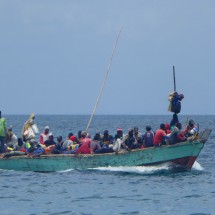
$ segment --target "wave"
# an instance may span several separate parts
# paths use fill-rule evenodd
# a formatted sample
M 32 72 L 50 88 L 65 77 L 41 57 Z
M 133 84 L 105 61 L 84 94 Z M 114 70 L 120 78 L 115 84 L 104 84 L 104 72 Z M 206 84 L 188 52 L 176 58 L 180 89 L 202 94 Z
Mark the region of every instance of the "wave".
M 183 170 L 179 167 L 172 165 L 172 163 L 168 162 L 162 164 L 150 166 L 125 166 L 113 167 L 111 166 L 107 167 L 103 167 L 93 168 L 93 170 L 105 171 L 114 172 L 120 172 L 136 174 L 152 174 L 164 172 L 170 172 L 173 170 L 174 173 L 178 171 L 174 171 L 176 169 L 180 170 L 184 171 L 185 170 L 183 167 Z M 205 169 L 196 161 L 193 166 L 192 169 L 193 170 L 202 171 Z
M 172 167 L 173 166 L 169 163 L 164 163 L 159 165 L 153 166 L 127 166 L 111 167 L 112 166 L 107 167 L 103 167 L 93 168 L 93 170 L 105 171 L 116 172 L 132 173 L 139 174 L 151 174 L 157 172 L 163 171 L 167 171 L 171 169 Z
M 193 170 L 202 171 L 205 169 L 196 161 L 195 162 L 192 167 Z

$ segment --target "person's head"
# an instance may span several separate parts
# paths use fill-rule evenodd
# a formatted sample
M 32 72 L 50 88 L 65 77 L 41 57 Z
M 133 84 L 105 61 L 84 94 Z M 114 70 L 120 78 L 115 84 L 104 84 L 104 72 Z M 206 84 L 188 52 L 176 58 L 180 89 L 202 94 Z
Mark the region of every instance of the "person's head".
M 34 124 L 34 119 L 32 119 L 34 118 L 30 119 L 29 124 L 32 125 Z
M 184 95 L 183 94 L 179 94 L 178 97 L 180 102 L 184 97 Z
M 73 134 L 71 131 L 68 135 L 68 139 L 72 138 L 70 137 L 74 135 Z
M 103 134 L 104 136 L 108 136 L 109 135 L 109 131 L 108 130 L 104 130 Z
M 82 131 L 80 130 L 79 129 L 77 137 L 78 137 L 80 140 L 81 136 Z
M 100 141 L 101 140 L 100 133 L 97 132 L 94 137 L 93 140 L 98 141 Z
M 54 139 L 53 135 L 49 135 L 49 138 L 47 138 L 51 141 L 55 140 Z
M 134 127 L 134 128 L 133 130 L 136 135 L 138 132 L 138 127 Z
M 48 134 L 49 132 L 49 126 L 45 126 L 44 131 L 45 134 Z
M 176 123 L 176 127 L 180 130 L 182 129 L 182 127 L 181 123 Z
M 123 132 L 122 128 L 118 128 L 117 130 L 117 134 L 122 134 Z
M 57 142 L 61 143 L 62 139 L 62 136 L 58 136 L 57 138 Z
M 128 131 L 128 135 L 131 136 L 133 136 L 134 130 L 130 128 Z
M 165 124 L 161 123 L 163 124 L 160 124 L 160 129 L 164 130 L 165 132 Z
M 23 145 L 23 141 L 22 138 L 18 138 L 17 142 L 18 140 L 18 145 L 21 146 Z
M 146 131 L 151 131 L 151 126 L 147 125 L 146 127 Z
M 12 124 L 8 129 L 8 133 L 11 134 L 13 133 L 12 126 Z
M 76 136 L 72 135 L 73 136 L 70 136 L 69 140 L 74 141 L 72 142 L 77 142 L 77 140 Z
M 194 127 L 194 123 L 195 124 L 193 120 L 191 118 L 188 123 L 188 124 L 190 127 Z
M 166 130 L 170 130 L 170 124 L 166 123 L 168 124 L 165 124 L 165 128 Z
M 82 131 L 81 134 L 81 138 L 86 138 L 87 134 L 87 132 L 86 131 Z
M 32 139 L 30 139 L 29 142 L 31 146 L 33 146 L 37 144 L 36 140 Z

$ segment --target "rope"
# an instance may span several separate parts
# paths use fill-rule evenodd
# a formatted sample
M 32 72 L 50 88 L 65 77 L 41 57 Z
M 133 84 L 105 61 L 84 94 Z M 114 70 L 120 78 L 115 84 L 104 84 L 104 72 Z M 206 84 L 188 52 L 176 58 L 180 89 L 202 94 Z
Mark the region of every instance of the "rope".
M 105 77 L 103 81 L 103 83 L 98 96 L 97 100 L 92 113 L 90 119 L 86 128 L 87 133 L 88 131 L 88 130 L 92 121 L 94 115 L 100 100 L 102 94 L 104 89 L 105 84 L 107 80 L 108 74 L 111 68 L 113 57 L 118 43 L 119 37 L 121 33 L 122 29 L 121 29 L 118 34 L 116 40 L 111 56 L 108 67 L 106 73 Z

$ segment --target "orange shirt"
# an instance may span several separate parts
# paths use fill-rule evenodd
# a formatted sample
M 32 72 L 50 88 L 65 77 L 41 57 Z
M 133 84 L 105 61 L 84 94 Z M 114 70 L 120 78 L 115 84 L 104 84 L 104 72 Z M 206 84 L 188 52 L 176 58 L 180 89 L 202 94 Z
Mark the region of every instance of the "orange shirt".
M 166 135 L 165 131 L 161 129 L 158 129 L 155 134 L 153 144 L 156 145 L 157 145 L 163 141 Z

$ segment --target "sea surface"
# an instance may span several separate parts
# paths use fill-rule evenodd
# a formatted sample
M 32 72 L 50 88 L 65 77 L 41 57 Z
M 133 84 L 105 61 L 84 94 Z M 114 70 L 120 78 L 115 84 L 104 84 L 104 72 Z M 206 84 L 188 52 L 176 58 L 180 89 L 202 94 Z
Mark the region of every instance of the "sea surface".
M 42 173 L 10 171 L 0 170 L 0 215 L 20 215 L 36 215 L 45 214 L 49 215 L 70 214 L 79 214 L 83 215 L 98 214 L 120 214 L 167 215 L 211 215 L 215 214 L 215 122 L 215 116 L 178 116 L 184 126 L 187 120 L 191 118 L 200 125 L 200 129 L 209 128 L 213 130 L 205 146 L 194 165 L 191 171 L 183 171 L 171 168 L 168 163 L 151 167 L 112 167 L 84 170 L 70 170 L 52 173 Z M 95 116 L 90 127 L 90 132 L 93 137 L 95 132 L 107 129 L 114 135 L 117 128 L 122 127 L 125 133 L 130 128 L 135 126 L 139 127 L 140 132 L 144 132 L 146 125 L 151 125 L 154 131 L 158 128 L 160 123 L 165 123 L 170 122 L 171 116 L 109 116 Z M 90 116 L 63 116 L 65 115 L 43 116 L 36 116 L 35 121 L 41 133 L 47 124 L 55 137 L 61 135 L 65 138 L 69 132 L 74 132 L 76 135 L 79 130 L 85 130 Z M 28 116 L 11 116 L 6 116 L 8 126 L 13 125 L 14 133 L 19 137 L 22 127 Z

